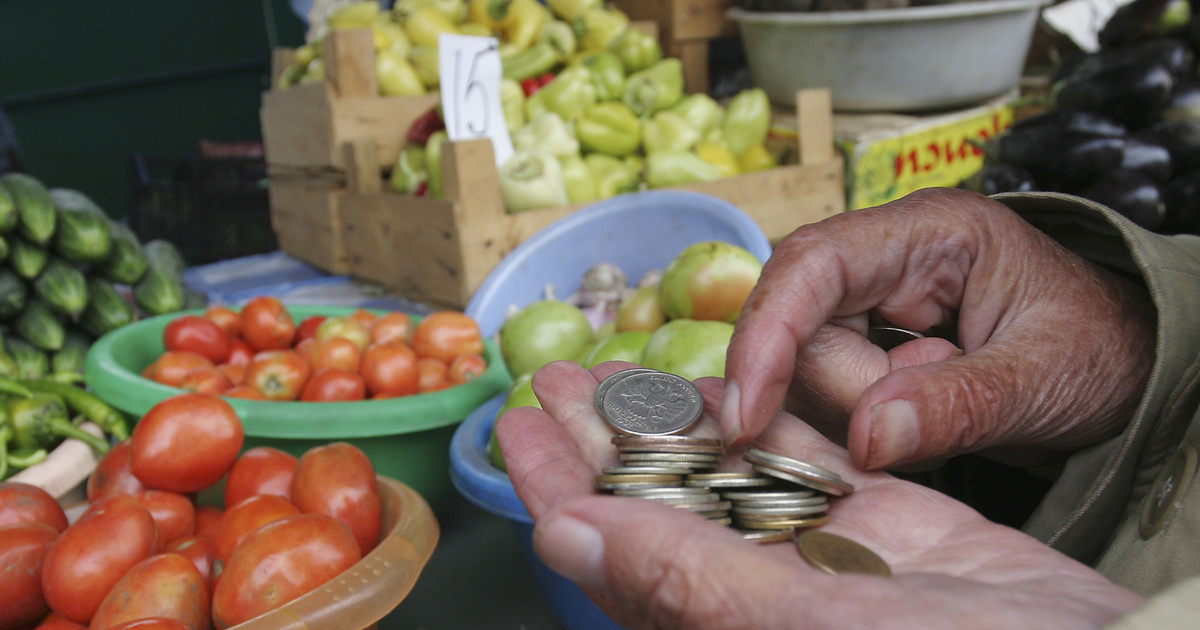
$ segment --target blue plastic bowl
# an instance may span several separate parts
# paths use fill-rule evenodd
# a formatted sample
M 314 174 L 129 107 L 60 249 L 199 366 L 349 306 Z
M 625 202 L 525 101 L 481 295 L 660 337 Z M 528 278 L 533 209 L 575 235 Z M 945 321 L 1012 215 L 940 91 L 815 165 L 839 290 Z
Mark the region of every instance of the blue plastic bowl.
M 465 312 L 478 322 L 484 335 L 490 336 L 499 330 L 509 312 L 510 304 L 520 307 L 544 298 L 546 285 L 554 285 L 558 297 L 565 298 L 578 288 L 586 271 L 600 262 L 615 262 L 633 282 L 651 270 L 663 268 L 688 245 L 701 241 L 721 240 L 743 247 L 765 262 L 771 252 L 770 242 L 755 221 L 736 206 L 720 198 L 693 192 L 660 190 L 621 195 L 583 208 L 547 226 L 510 252 L 488 276 L 468 302 Z
M 734 205 L 721 199 L 698 193 L 662 190 L 623 195 L 588 206 L 547 226 L 512 251 L 487 277 L 464 310 L 479 323 L 484 334 L 490 336 L 499 331 L 512 306 L 520 307 L 544 298 L 546 285 L 553 285 L 559 298 L 564 298 L 578 289 L 585 272 L 600 262 L 615 262 L 634 281 L 651 270 L 665 268 L 678 253 L 693 243 L 717 239 L 743 247 L 765 262 L 772 252 L 768 239 L 752 218 Z M 495 418 L 507 394 L 502 393 L 473 411 L 456 430 L 451 445 L 451 479 L 458 492 L 480 508 L 509 520 L 531 563 L 536 580 L 554 614 L 568 630 L 621 630 L 619 626 L 595 606 L 576 585 L 541 563 L 532 550 L 533 521 L 505 473 L 490 465 L 486 453 Z

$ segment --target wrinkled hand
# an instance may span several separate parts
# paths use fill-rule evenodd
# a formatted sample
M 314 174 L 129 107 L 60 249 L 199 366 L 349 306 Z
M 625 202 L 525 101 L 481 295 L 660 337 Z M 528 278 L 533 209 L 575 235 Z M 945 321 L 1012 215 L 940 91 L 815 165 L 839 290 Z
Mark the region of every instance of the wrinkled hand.
M 512 410 L 497 421 L 498 436 L 514 486 L 535 520 L 534 547 L 546 564 L 575 582 L 616 621 L 629 628 L 826 628 L 837 630 L 856 628 L 1098 628 L 1140 604 L 1141 598 L 1116 586 L 1089 568 L 1054 551 L 1021 532 L 989 522 L 971 509 L 932 490 L 879 473 L 857 471 L 844 451 L 795 418 L 773 423 L 754 445 L 834 470 L 855 486 L 855 493 L 831 500 L 830 521 L 821 529 L 851 538 L 878 553 L 892 567 L 894 578 L 853 575 L 834 576 L 809 566 L 792 543 L 759 545 L 743 540 L 736 531 L 685 511 L 642 499 L 596 495 L 593 490 L 594 475 L 617 460 L 611 431 L 592 405 L 593 392 L 602 378 L 630 364 L 605 363 L 589 371 L 571 362 L 555 362 L 538 371 L 532 383 L 545 411 L 527 407 Z M 690 434 L 714 438 L 720 430 L 712 411 L 720 408 L 723 386 L 719 378 L 697 380 L 705 399 L 705 414 Z M 730 450 L 722 470 L 747 469 L 739 448 Z
M 1076 449 L 1116 434 L 1128 422 L 1153 363 L 1153 312 L 1142 289 L 1070 253 L 996 201 L 957 189 L 923 190 L 881 208 L 851 212 L 797 230 L 776 247 L 737 325 L 728 353 L 726 396 L 720 420 L 728 443 L 738 444 L 761 433 L 787 398 L 786 408 L 848 448 L 857 468 L 875 470 L 987 449 L 1000 460 L 1030 465 L 1061 450 Z M 886 352 L 864 337 L 871 317 L 919 331 L 950 329 L 958 344 L 937 337 L 911 342 Z

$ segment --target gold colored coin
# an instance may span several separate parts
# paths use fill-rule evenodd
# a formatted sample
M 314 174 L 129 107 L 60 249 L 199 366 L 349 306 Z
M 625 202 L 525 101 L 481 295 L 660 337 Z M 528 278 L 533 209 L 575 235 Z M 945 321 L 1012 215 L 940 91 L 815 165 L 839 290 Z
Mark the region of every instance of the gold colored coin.
M 860 573 L 888 577 L 892 575 L 891 569 L 882 558 L 865 546 L 848 538 L 818 530 L 811 530 L 801 533 L 795 541 L 801 554 L 810 564 L 831 574 Z

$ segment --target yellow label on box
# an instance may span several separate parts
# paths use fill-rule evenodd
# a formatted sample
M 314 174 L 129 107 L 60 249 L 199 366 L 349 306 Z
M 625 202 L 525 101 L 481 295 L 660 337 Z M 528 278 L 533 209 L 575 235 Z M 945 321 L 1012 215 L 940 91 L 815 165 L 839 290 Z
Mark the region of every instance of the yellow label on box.
M 890 136 L 871 139 L 838 137 L 837 141 L 847 155 L 848 209 L 858 209 L 882 204 L 922 188 L 948 186 L 956 186 L 983 166 L 983 143 L 1009 128 L 1013 121 L 1013 109 L 1005 105 L 959 119 L 914 126 L 912 130 L 902 130 Z

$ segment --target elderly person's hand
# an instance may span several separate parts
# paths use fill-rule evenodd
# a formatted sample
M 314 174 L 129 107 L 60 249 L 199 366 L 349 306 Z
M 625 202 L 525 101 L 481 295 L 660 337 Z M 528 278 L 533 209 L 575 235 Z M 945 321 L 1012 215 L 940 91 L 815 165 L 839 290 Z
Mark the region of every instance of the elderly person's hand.
M 1009 463 L 1031 465 L 1117 434 L 1128 421 L 1146 383 L 1153 360 L 1153 310 L 1141 288 L 1068 252 L 997 201 L 961 190 L 931 188 L 876 209 L 851 212 L 797 230 L 776 247 L 737 324 L 728 353 L 725 397 L 720 419 L 727 442 L 737 445 L 762 433 L 782 406 L 847 447 L 855 467 L 871 471 L 980 450 Z M 946 336 L 910 342 L 888 352 L 868 342 L 865 334 L 874 320 Z
M 851 465 L 847 452 L 795 418 L 784 415 L 751 444 L 833 470 L 855 486 L 853 494 L 831 499 L 830 522 L 821 529 L 853 539 L 873 550 L 889 564 L 895 576 L 831 575 L 809 565 L 791 542 L 760 545 L 742 539 L 738 532 L 692 513 L 644 499 L 596 495 L 593 478 L 602 468 L 618 463 L 611 430 L 593 406 L 593 394 L 601 379 L 630 364 L 604 363 L 589 371 L 572 362 L 554 362 L 538 371 L 532 383 L 545 411 L 527 406 L 509 411 L 497 421 L 498 436 L 514 486 L 535 520 L 534 550 L 552 568 L 575 582 L 618 623 L 630 628 L 728 629 L 825 628 L 908 628 L 1099 628 L 1140 604 L 1141 598 L 1116 586 L 1096 572 L 1016 530 L 991 523 L 966 506 L 932 490 L 879 472 L 861 472 Z M 722 407 L 722 379 L 707 378 L 696 381 L 705 399 L 705 413 L 688 434 L 715 438 L 720 430 L 714 411 Z M 737 447 L 727 454 L 722 470 L 748 469 Z

